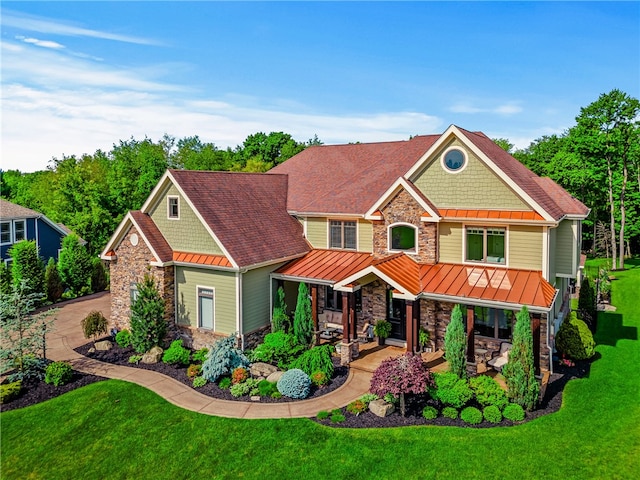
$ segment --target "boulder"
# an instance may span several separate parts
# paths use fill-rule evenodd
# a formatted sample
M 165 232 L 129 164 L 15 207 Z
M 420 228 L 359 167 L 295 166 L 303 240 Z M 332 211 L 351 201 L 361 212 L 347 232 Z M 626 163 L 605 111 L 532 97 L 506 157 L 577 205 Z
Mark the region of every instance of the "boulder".
M 278 371 L 278 368 L 272 365 L 265 363 L 261 362 L 257 362 L 250 365 L 250 372 L 253 377 L 267 377 L 271 374 Z
M 273 383 L 277 383 L 280 378 L 284 373 L 283 371 L 276 371 L 267 376 L 266 380 Z
M 145 364 L 153 364 L 158 363 L 161 359 L 163 355 L 163 350 L 160 346 L 155 346 L 142 356 L 141 362 Z
M 95 342 L 94 345 L 96 351 L 106 351 L 110 350 L 113 346 L 112 342 L 108 340 L 104 340 L 104 341 Z
M 395 406 L 391 403 L 386 402 L 382 399 L 378 399 L 370 402 L 369 407 L 370 411 L 375 415 L 379 417 L 385 417 L 389 415 L 395 411 Z

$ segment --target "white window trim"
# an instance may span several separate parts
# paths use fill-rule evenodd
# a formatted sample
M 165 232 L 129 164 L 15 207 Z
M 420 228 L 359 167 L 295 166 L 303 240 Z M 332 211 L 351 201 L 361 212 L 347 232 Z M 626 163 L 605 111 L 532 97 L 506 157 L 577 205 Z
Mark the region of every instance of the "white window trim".
M 454 145 L 452 145 L 443 152 L 440 157 L 440 164 L 444 171 L 450 174 L 458 174 L 464 171 L 467 167 L 469 163 L 469 158 L 467 153 L 464 148 Z M 457 150 L 461 152 L 464 158 L 464 162 L 461 168 L 457 170 L 452 170 L 447 166 L 445 162 L 445 158 L 448 152 L 453 150 Z
M 170 195 L 168 196 L 167 197 L 167 219 L 170 220 L 180 220 L 180 197 L 176 195 Z M 177 202 L 177 216 L 171 216 L 171 200 L 176 198 Z
M 216 331 L 216 316 L 215 312 L 216 300 L 215 288 L 210 286 L 196 285 L 196 306 L 197 312 L 196 327 L 203 330 L 210 331 Z M 200 306 L 200 290 L 209 290 L 213 292 L 212 297 L 212 310 L 213 316 L 211 329 L 202 326 L 202 321 Z
M 9 226 L 9 241 L 0 243 L 0 245 L 10 245 L 14 242 L 12 242 L 13 238 L 13 226 L 11 221 L 2 221 L 1 224 L 8 224 Z
M 27 240 L 27 226 L 26 219 L 20 219 L 18 220 L 13 220 L 13 232 L 12 238 L 14 244 L 23 240 Z M 16 233 L 17 231 L 16 224 L 21 223 L 23 224 L 23 230 L 24 238 L 23 238 L 19 240 L 16 238 Z
M 509 229 L 508 225 L 488 225 L 484 223 L 479 224 L 463 224 L 463 235 L 462 263 L 466 265 L 479 265 L 497 267 L 508 268 L 509 264 Z M 486 230 L 491 229 L 504 228 L 505 232 L 505 263 L 500 263 L 473 261 L 467 260 L 466 256 L 467 252 L 467 228 L 476 229 L 484 229 L 485 233 L 485 240 L 486 238 Z M 482 248 L 486 248 L 485 244 Z
M 388 252 L 393 253 L 399 253 L 418 254 L 419 250 L 418 238 L 419 238 L 418 232 L 418 228 L 414 225 L 410 223 L 404 222 L 395 222 L 397 223 L 390 224 L 387 228 L 387 248 Z M 410 250 L 400 249 L 392 249 L 392 237 L 391 232 L 393 228 L 401 226 L 409 227 L 414 230 L 414 248 Z
M 327 218 L 327 248 L 333 250 L 358 251 L 359 241 L 359 224 L 358 219 L 345 219 Z M 344 245 L 344 222 L 354 222 L 356 230 L 355 248 L 338 247 L 331 247 L 331 222 L 333 221 L 342 223 L 342 242 Z

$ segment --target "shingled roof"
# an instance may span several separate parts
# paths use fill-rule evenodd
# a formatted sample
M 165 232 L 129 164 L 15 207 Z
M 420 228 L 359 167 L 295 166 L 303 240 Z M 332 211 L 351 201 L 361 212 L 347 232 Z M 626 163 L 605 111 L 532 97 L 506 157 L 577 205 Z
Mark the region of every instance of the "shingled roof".
M 15 204 L 4 199 L 0 199 L 0 218 L 3 219 L 33 218 L 42 216 L 41 214 L 35 211 L 20 205 Z
M 283 175 L 269 175 L 250 173 L 201 171 L 169 170 L 171 176 L 238 266 L 244 267 L 305 254 L 311 249 L 304 238 L 301 224 L 287 213 L 286 207 L 287 191 L 287 177 Z

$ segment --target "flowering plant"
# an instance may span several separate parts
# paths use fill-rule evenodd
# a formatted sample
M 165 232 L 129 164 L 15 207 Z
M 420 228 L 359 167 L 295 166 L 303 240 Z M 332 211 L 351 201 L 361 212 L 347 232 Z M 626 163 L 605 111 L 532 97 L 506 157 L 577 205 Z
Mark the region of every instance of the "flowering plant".
M 571 359 L 564 357 L 560 360 L 560 362 L 561 364 L 568 367 L 574 367 L 575 365 L 574 361 L 571 360 Z

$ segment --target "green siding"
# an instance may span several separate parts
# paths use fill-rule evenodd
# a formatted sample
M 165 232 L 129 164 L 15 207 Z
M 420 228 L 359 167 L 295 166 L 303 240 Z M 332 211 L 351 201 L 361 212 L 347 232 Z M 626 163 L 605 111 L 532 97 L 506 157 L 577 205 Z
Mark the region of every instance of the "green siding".
M 307 239 L 314 248 L 328 248 L 328 224 L 326 218 L 307 217 Z
M 443 222 L 439 224 L 439 261 L 443 263 L 461 263 L 463 259 L 463 229 L 462 224 L 456 223 Z
M 531 210 L 511 189 L 468 149 L 464 148 L 460 142 L 456 140 L 445 145 L 435 153 L 428 166 L 419 175 L 413 183 L 438 207 L 443 208 L 493 209 L 510 210 Z M 449 173 L 441 165 L 440 158 L 443 151 L 454 145 L 459 147 L 467 153 L 468 164 L 464 170 L 456 174 Z
M 549 260 L 549 269 L 548 276 L 550 284 L 555 284 L 556 273 L 556 233 L 557 229 L 553 228 L 549 228 Z
M 557 228 L 556 241 L 556 274 L 561 275 L 575 275 L 573 268 L 573 259 L 575 255 L 575 250 L 577 243 L 577 239 L 572 228 L 572 221 L 568 220 L 563 220 Z
M 368 221 L 358 220 L 358 251 L 365 252 L 373 252 L 373 224 Z
M 517 226 L 513 225 L 508 227 L 508 264 L 510 268 L 516 268 L 538 270 L 542 270 L 542 262 L 543 240 L 542 227 L 524 226 Z
M 219 333 L 232 334 L 237 330 L 236 325 L 237 312 L 236 301 L 236 276 L 234 272 L 219 271 L 192 267 L 176 267 L 176 290 L 177 320 L 179 324 L 197 327 L 197 286 L 214 288 L 214 330 Z
M 162 233 L 173 250 L 197 253 L 214 254 L 222 255 L 223 251 L 206 229 L 200 220 L 185 200 L 179 193 L 175 186 L 171 184 L 161 197 L 159 201 L 152 209 L 149 214 Z M 167 196 L 179 196 L 179 220 L 169 220 L 167 217 Z
M 242 275 L 242 289 L 243 293 L 242 300 L 243 333 L 249 333 L 270 323 L 270 273 L 283 265 L 282 263 L 248 271 Z

